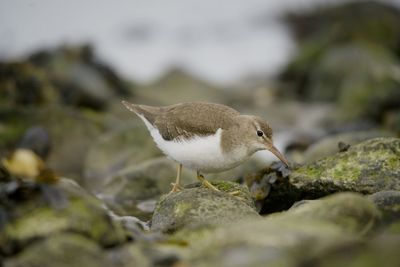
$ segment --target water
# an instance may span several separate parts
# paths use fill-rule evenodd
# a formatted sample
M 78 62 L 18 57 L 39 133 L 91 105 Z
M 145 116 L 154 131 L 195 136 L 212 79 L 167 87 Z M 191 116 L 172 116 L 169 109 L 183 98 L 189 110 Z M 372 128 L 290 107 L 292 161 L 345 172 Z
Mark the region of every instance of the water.
M 94 44 L 98 55 L 126 77 L 144 83 L 154 81 L 173 68 L 181 68 L 198 77 L 218 85 L 230 85 L 250 77 L 274 75 L 289 59 L 295 48 L 293 41 L 287 28 L 278 20 L 283 11 L 305 9 L 318 3 L 326 3 L 326 0 L 205 0 L 201 1 L 187 0 L 141 0 L 121 0 L 117 1 L 101 0 L 82 1 L 78 0 L 18 0 L 14 1 L 0 0 L 0 58 L 5 59 L 21 57 L 37 49 L 55 47 L 61 44 L 77 44 L 88 42 Z M 400 0 L 391 0 L 398 4 Z

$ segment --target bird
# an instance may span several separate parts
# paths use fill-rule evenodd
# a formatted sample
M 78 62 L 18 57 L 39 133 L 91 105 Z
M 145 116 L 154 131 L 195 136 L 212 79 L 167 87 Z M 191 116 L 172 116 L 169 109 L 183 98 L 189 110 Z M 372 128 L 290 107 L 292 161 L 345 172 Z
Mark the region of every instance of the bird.
M 176 180 L 172 185 L 171 193 L 180 191 L 183 187 L 180 185 L 182 166 L 196 171 L 198 180 L 205 186 L 215 191 L 220 191 L 204 178 L 203 174 L 210 173 L 216 173 L 231 169 L 239 165 L 248 159 L 256 152 L 262 150 L 269 150 L 289 168 L 289 163 L 283 155 L 273 144 L 273 132 L 271 126 L 261 117 L 250 115 L 244 115 L 232 108 L 221 104 L 204 102 L 186 102 L 162 107 L 134 104 L 122 100 L 123 105 L 138 116 L 144 123 L 157 146 L 166 156 L 178 163 Z

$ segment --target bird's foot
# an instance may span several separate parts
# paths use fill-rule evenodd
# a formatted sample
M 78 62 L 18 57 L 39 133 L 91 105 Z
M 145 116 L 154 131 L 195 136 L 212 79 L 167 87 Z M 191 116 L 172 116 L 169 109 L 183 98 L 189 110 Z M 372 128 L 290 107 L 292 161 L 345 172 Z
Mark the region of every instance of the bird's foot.
M 184 189 L 183 188 L 183 187 L 176 183 L 171 183 L 172 187 L 171 191 L 167 194 L 170 194 L 176 192 L 178 192 Z
M 204 186 L 214 191 L 220 192 L 220 190 L 218 188 L 213 185 L 208 181 L 204 179 L 202 182 L 203 186 Z
M 230 192 L 227 193 L 233 196 L 238 196 L 240 193 L 240 191 L 238 190 Z

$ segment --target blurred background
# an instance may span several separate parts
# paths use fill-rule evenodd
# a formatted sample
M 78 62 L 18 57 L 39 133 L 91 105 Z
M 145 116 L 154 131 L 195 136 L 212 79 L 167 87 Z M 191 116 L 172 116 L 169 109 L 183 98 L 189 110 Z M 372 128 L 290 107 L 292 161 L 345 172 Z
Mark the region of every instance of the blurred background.
M 372 1 L 281 0 L 277 1 L 249 0 L 197 1 L 193 0 L 147 1 L 120 1 L 0 0 L 0 137 L 1 179 L 6 182 L 13 177 L 49 183 L 64 177 L 72 180 L 96 196 L 116 214 L 123 216 L 135 216 L 142 220 L 149 220 L 160 194 L 167 192 L 175 173 L 175 164 L 164 158 L 153 142 L 142 122 L 120 104 L 121 100 L 150 105 L 168 105 L 186 101 L 205 101 L 226 104 L 244 113 L 259 115 L 272 124 L 276 146 L 295 164 L 308 164 L 338 151 L 338 143 L 353 145 L 373 137 L 400 137 L 400 0 Z M 259 152 L 247 163 L 231 171 L 209 176 L 210 180 L 220 178 L 243 182 L 248 174 L 263 168 L 276 159 L 269 152 Z M 5 255 L 12 255 L 23 247 L 20 243 L 0 250 Z M 193 172 L 184 170 L 184 184 L 195 181 Z M 0 223 L 6 224 L 11 215 L 4 211 L 0 215 Z

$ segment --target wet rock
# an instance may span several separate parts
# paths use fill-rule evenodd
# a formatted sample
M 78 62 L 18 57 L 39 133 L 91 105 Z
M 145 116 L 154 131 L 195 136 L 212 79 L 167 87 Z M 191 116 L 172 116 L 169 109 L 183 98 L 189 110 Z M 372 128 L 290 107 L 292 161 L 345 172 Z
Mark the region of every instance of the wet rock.
M 50 267 L 55 265 L 60 267 L 75 266 L 85 266 L 89 267 L 100 266 L 109 266 L 106 261 L 106 258 L 100 246 L 93 241 L 81 235 L 73 233 L 63 233 L 54 235 L 42 240 L 36 241 L 21 253 L 11 258 L 9 258 L 4 262 L 4 266 L 9 267 L 36 266 Z
M 379 131 L 358 131 L 354 132 L 342 133 L 334 135 L 328 136 L 311 145 L 304 153 L 304 162 L 309 163 L 328 156 L 336 154 L 339 150 L 338 147 L 339 141 L 352 146 L 366 140 L 379 137 L 393 137 L 393 134 L 389 132 Z
M 209 225 L 224 225 L 235 221 L 239 221 L 248 218 L 258 218 L 259 216 L 256 211 L 251 197 L 247 188 L 238 184 L 229 182 L 212 183 L 223 192 L 216 192 L 204 187 L 187 188 L 181 191 L 163 196 L 157 204 L 152 219 L 151 226 L 151 230 L 155 231 L 172 232 L 183 228 L 192 227 L 204 224 Z M 233 192 L 240 191 L 236 196 L 229 195 L 228 192 Z
M 121 129 L 99 137 L 90 149 L 85 160 L 84 181 L 85 187 L 93 191 L 97 191 L 103 188 L 106 183 L 120 171 L 130 166 L 136 165 L 148 159 L 161 155 L 161 151 L 156 146 L 149 133 L 144 125 L 139 124 L 131 127 Z
M 32 242 L 39 239 L 46 238 L 55 234 L 67 232 L 80 234 L 94 241 L 100 245 L 105 247 L 115 245 L 123 242 L 125 238 L 121 225 L 110 218 L 100 201 L 87 193 L 73 181 L 68 179 L 62 179 L 58 183 L 48 184 L 41 184 L 25 182 L 12 181 L 7 183 L 1 184 L 1 212 L 5 217 L 5 225 L 2 227 L 0 237 L 0 250 L 2 254 L 8 255 L 13 254 L 21 250 Z
M 289 177 L 290 183 L 302 191 L 310 193 L 309 197 L 314 193 L 314 197 L 322 196 L 337 191 L 351 191 L 365 193 L 374 193 L 383 190 L 400 190 L 400 172 L 400 139 L 396 138 L 377 138 L 368 140 L 351 147 L 345 152 L 338 153 L 334 155 L 317 161 L 294 170 Z
M 97 191 L 97 195 L 118 215 L 126 215 L 135 216 L 143 220 L 147 220 L 151 218 L 156 203 L 162 194 L 168 193 L 171 189 L 171 183 L 174 182 L 177 174 L 177 163 L 164 157 L 151 159 L 137 165 L 134 165 L 118 172 L 111 178 L 109 183 L 105 184 L 101 189 Z M 195 181 L 195 174 L 187 170 L 183 170 L 182 175 L 182 185 Z
M 184 230 L 175 234 L 175 238 L 182 238 L 190 247 L 190 252 L 187 261 L 193 266 L 302 266 L 318 255 L 323 255 L 335 248 L 344 248 L 361 242 L 359 237 L 368 234 L 379 221 L 380 213 L 373 203 L 358 194 L 348 193 L 343 193 L 307 203 L 289 211 L 261 218 L 238 222 L 218 227 L 214 229 L 197 234 L 190 235 Z

